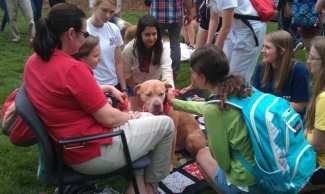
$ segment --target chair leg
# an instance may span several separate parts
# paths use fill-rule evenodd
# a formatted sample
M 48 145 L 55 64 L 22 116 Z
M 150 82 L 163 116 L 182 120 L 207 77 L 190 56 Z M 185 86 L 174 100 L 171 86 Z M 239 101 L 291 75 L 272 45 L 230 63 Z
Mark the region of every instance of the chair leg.
M 124 130 L 122 134 L 121 133 L 121 138 L 123 146 L 125 156 L 127 163 L 128 168 L 130 173 L 133 186 L 135 194 L 140 194 L 136 179 L 132 163 L 126 139 L 124 132 Z

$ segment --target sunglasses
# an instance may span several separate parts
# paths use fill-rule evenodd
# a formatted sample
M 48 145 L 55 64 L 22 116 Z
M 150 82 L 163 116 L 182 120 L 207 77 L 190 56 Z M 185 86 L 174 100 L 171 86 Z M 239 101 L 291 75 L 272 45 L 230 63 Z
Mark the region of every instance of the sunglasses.
M 86 38 L 90 35 L 89 32 L 87 32 L 79 31 L 84 34 L 82 35 Z

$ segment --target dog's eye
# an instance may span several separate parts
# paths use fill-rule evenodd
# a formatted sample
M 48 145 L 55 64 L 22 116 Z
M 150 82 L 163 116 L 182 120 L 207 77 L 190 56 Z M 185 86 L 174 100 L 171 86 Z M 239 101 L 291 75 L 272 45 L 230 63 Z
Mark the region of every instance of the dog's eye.
M 147 97 L 151 97 L 151 93 L 147 93 L 146 95 Z
M 163 92 L 158 95 L 161 96 L 162 96 L 166 93 Z

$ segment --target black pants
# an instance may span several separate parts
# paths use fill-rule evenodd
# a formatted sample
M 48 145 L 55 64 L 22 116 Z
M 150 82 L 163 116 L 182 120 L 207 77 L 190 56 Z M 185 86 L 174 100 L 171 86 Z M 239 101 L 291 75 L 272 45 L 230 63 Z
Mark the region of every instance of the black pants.
M 60 3 L 64 3 L 67 1 L 63 0 L 49 0 L 50 7 L 52 7 L 56 4 Z

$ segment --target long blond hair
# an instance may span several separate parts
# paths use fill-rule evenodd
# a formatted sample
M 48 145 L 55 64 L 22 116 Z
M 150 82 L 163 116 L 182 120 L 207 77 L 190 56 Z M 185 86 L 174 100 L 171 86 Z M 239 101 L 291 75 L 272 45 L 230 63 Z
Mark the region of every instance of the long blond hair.
M 103 1 L 107 1 L 114 5 L 116 8 L 117 4 L 117 1 L 115 0 L 94 0 L 94 5 L 99 6 Z
M 311 44 L 316 50 L 319 54 L 320 54 L 322 67 L 321 67 L 319 73 L 318 71 L 317 80 L 314 89 L 313 95 L 311 101 L 308 106 L 306 114 L 305 119 L 306 126 L 309 132 L 313 130 L 314 128 L 315 118 L 316 100 L 319 94 L 325 91 L 325 37 L 321 36 L 317 36 L 312 39 Z
M 272 89 L 274 93 L 281 93 L 284 85 L 290 73 L 293 68 L 296 61 L 293 57 L 293 40 L 290 34 L 287 32 L 283 30 L 277 30 L 279 31 L 274 31 L 267 34 L 266 33 L 265 40 L 269 42 L 270 42 L 275 45 L 276 49 L 277 55 L 276 67 L 274 68 L 275 72 L 274 76 L 275 76 L 274 80 L 274 84 Z M 263 78 L 262 76 L 261 84 L 262 88 L 268 85 L 271 79 L 273 73 L 272 72 L 272 66 L 271 64 L 263 63 L 262 66 L 262 72 Z

